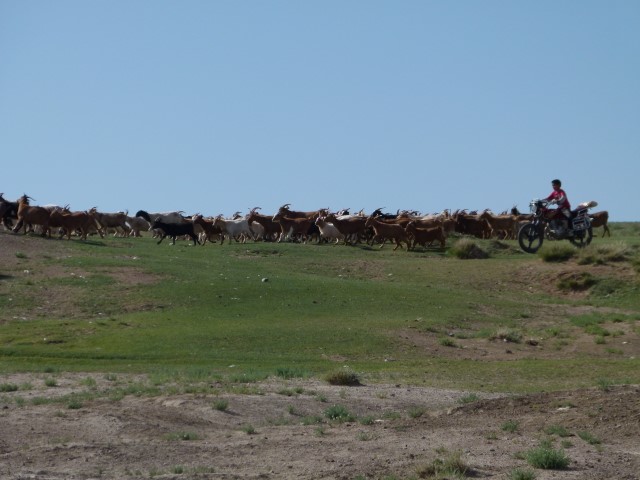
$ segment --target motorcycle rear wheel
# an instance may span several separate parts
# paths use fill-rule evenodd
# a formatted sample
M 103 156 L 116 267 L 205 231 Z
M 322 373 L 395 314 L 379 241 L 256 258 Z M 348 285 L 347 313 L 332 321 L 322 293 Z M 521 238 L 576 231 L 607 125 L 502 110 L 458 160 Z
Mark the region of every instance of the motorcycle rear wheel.
M 533 223 L 527 223 L 521 227 L 518 233 L 518 242 L 523 251 L 530 253 L 536 253 L 542 245 L 544 240 L 544 235 L 540 228 Z
M 575 232 L 574 236 L 569 239 L 571 243 L 575 246 L 579 248 L 583 248 L 590 244 L 593 237 L 592 226 L 587 229 L 579 232 Z

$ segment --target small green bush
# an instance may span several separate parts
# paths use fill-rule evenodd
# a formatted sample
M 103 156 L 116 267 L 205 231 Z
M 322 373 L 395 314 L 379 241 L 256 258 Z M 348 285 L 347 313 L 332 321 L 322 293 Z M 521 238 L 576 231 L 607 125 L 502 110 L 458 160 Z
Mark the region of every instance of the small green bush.
M 470 469 L 463 460 L 461 451 L 448 452 L 444 450 L 445 456 L 443 457 L 437 458 L 428 464 L 417 467 L 416 472 L 419 478 L 441 478 L 462 477 L 466 476 Z
M 490 337 L 490 340 L 500 340 L 505 342 L 516 343 L 522 343 L 523 334 L 517 330 L 509 329 L 500 329 L 492 334 Z
M 513 420 L 508 420 L 502 425 L 501 429 L 506 432 L 513 433 L 517 431 L 519 427 L 519 423 L 517 421 Z
M 215 410 L 222 411 L 227 411 L 229 404 L 228 400 L 226 399 L 216 399 L 213 403 L 213 407 Z
M 632 256 L 632 250 L 628 245 L 622 242 L 611 244 L 591 245 L 581 250 L 578 255 L 577 262 L 582 265 L 592 265 L 590 264 L 601 265 L 613 262 L 620 262 L 630 260 Z
M 571 435 L 569 431 L 564 427 L 559 425 L 551 425 L 547 427 L 544 430 L 547 435 L 557 435 L 560 437 L 567 437 Z
M 360 379 L 356 373 L 350 370 L 346 369 L 342 369 L 337 371 L 331 372 L 325 376 L 325 380 L 331 385 L 354 386 L 361 385 Z
M 546 245 L 539 250 L 538 254 L 543 261 L 548 262 L 564 262 L 569 260 L 576 255 L 576 249 L 567 243 L 551 243 L 553 244 Z
M 13 392 L 18 391 L 19 388 L 17 384 L 7 383 L 4 383 L 0 384 L 0 392 Z
M 512 480 L 535 480 L 536 476 L 535 472 L 533 470 L 527 469 L 516 468 L 510 472 L 509 479 Z
M 457 401 L 462 404 L 467 404 L 475 402 L 479 400 L 480 399 L 477 394 L 473 393 L 471 393 L 462 397 Z
M 599 445 L 601 442 L 601 440 L 590 433 L 585 431 L 579 431 L 581 432 L 577 432 L 578 437 L 580 438 L 591 445 Z
M 331 420 L 337 421 L 341 423 L 344 422 L 351 422 L 355 420 L 355 418 L 344 406 L 340 405 L 333 405 L 325 410 L 324 415 Z
M 570 462 L 570 460 L 562 450 L 554 449 L 548 445 L 544 445 L 530 450 L 526 452 L 525 457 L 528 463 L 535 468 L 557 470 L 567 468 Z
M 478 246 L 474 240 L 468 238 L 464 238 L 457 241 L 449 250 L 449 254 L 461 259 L 485 259 L 489 258 L 489 254 L 484 250 Z

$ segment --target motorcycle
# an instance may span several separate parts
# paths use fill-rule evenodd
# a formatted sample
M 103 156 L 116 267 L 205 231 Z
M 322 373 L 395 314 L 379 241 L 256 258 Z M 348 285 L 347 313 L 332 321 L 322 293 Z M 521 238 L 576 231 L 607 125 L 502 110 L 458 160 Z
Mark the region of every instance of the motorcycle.
M 579 249 L 585 247 L 591 243 L 593 235 L 591 220 L 588 214 L 589 209 L 597 206 L 597 202 L 592 201 L 579 204 L 577 208 L 571 212 L 571 218 L 566 218 L 564 214 L 557 209 L 548 208 L 549 202 L 542 199 L 533 199 L 530 204 L 530 210 L 533 215 L 532 220 L 521 227 L 518 233 L 518 242 L 523 251 L 530 253 L 536 253 L 542 245 L 545 238 L 549 240 L 568 240 Z

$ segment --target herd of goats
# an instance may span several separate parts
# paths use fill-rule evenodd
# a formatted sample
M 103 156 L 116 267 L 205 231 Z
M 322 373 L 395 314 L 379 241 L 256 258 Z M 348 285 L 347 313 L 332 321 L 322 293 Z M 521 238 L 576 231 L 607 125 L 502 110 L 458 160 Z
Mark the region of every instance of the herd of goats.
M 482 238 L 514 239 L 520 226 L 530 220 L 531 214 L 522 214 L 514 207 L 511 211 L 495 214 L 488 210 L 477 212 L 460 211 L 423 215 L 409 211 L 399 211 L 395 214 L 383 213 L 381 208 L 367 215 L 362 211 L 352 214 L 348 211 L 332 212 L 328 209 L 305 212 L 291 210 L 289 203 L 281 206 L 275 215 L 259 214 L 260 207 L 252 208 L 246 216 L 238 212 L 229 219 L 221 215 L 207 218 L 199 214 L 186 217 L 181 211 L 154 213 L 141 210 L 131 217 L 127 212 L 106 213 L 98 211 L 95 207 L 87 211 L 71 211 L 67 206 L 30 206 L 31 197 L 24 195 L 14 202 L 6 200 L 0 192 L 0 218 L 5 228 L 15 233 L 30 232 L 51 237 L 53 232 L 59 238 L 74 236 L 84 240 L 90 235 L 142 236 L 142 231 L 159 238 L 158 245 L 166 237 L 170 237 L 175 245 L 176 238 L 192 239 L 193 243 L 219 242 L 271 241 L 275 242 L 292 241 L 305 243 L 311 241 L 351 244 L 365 242 L 382 246 L 388 241 L 395 244 L 394 251 L 399 247 L 411 250 L 419 245 L 425 248 L 435 244 L 444 250 L 448 236 L 454 233 Z M 604 227 L 603 235 L 610 234 L 608 226 L 608 213 L 603 211 L 590 214 L 593 228 Z

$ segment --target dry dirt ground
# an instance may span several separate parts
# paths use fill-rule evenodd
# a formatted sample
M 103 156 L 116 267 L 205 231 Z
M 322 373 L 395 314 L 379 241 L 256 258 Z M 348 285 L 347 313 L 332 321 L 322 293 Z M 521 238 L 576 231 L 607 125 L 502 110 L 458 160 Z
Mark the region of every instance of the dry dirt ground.
M 428 467 L 459 454 L 470 478 L 510 478 L 514 468 L 531 469 L 537 479 L 640 479 L 640 386 L 627 386 L 515 396 L 477 394 L 477 400 L 465 403 L 472 393 L 401 385 L 332 386 L 320 381 L 304 379 L 266 381 L 232 391 L 216 384 L 200 386 L 198 393 L 116 396 L 107 392 L 148 383 L 150 379 L 121 375 L 40 373 L 0 375 L 0 414 L 0 479 L 228 479 L 239 478 L 286 479 L 427 478 Z M 567 470 L 532 469 L 522 455 L 550 437 L 554 448 L 563 449 L 570 460 Z M 0 268 L 15 269 L 17 251 L 34 256 L 32 239 L 0 233 Z M 464 355 L 527 355 L 528 347 L 512 352 L 486 344 L 465 348 Z M 338 405 L 355 418 L 344 422 L 331 421 L 326 413 Z M 408 342 L 419 344 L 425 340 L 410 329 L 402 333 Z M 564 426 L 567 435 L 551 434 L 550 427 Z M 93 393 L 88 400 L 80 396 L 85 392 Z M 55 249 L 65 249 L 61 241 Z

